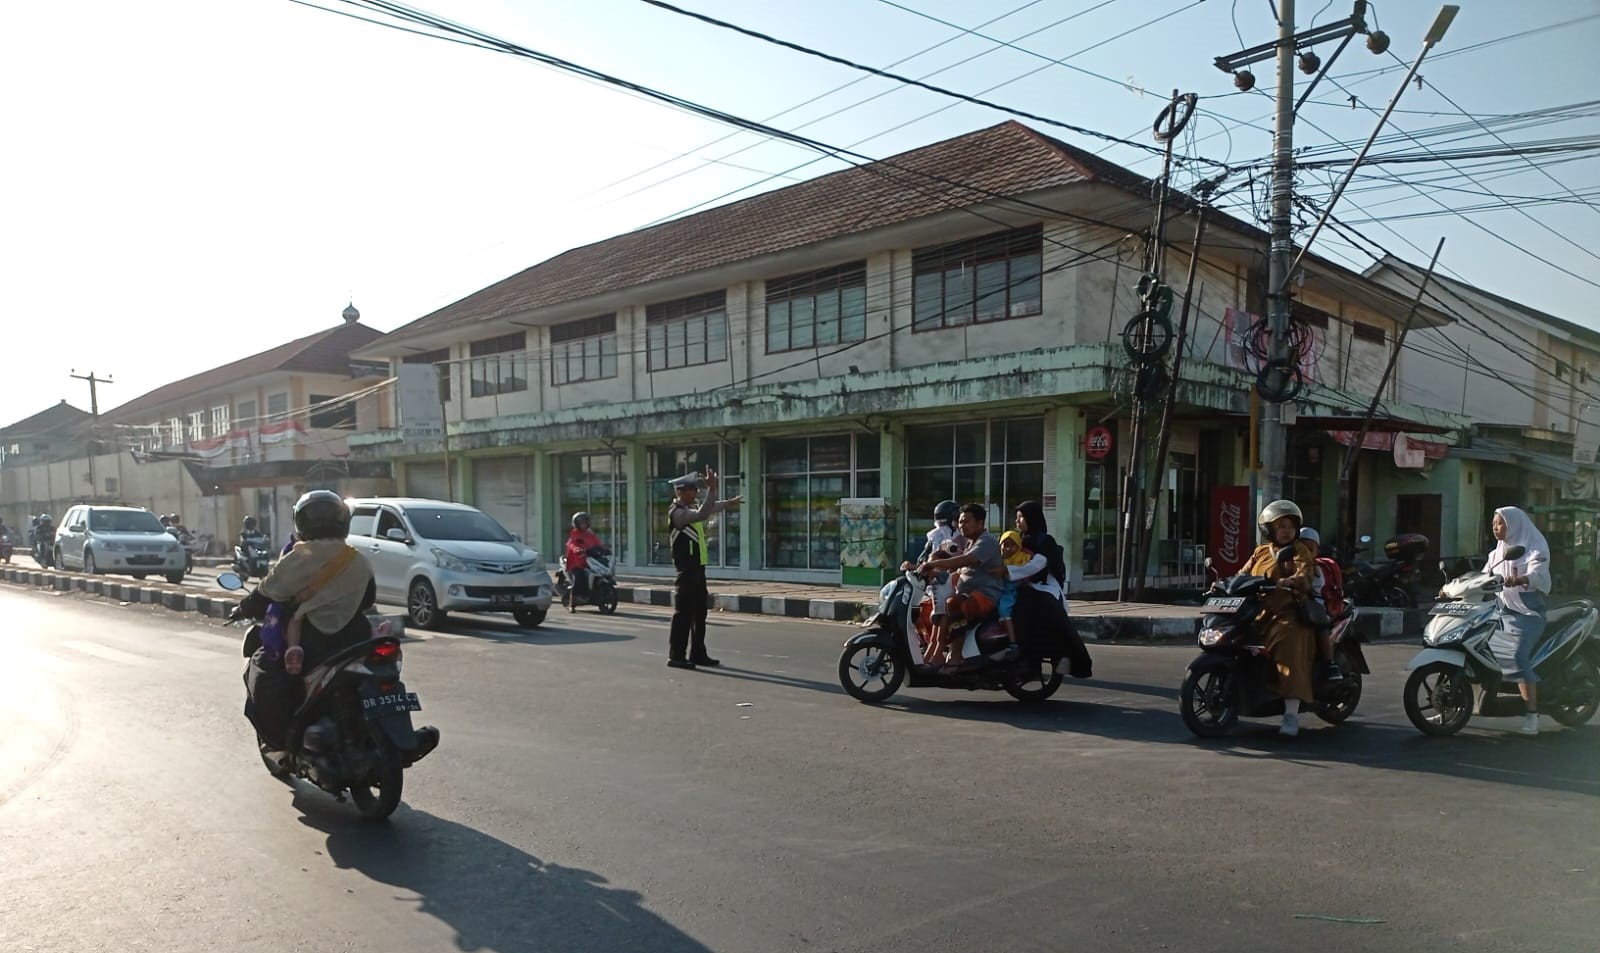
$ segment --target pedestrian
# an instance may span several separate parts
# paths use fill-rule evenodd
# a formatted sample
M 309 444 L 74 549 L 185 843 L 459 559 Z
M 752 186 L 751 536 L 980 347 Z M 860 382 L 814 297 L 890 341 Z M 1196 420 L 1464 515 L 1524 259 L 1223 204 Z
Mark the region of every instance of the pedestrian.
M 709 656 L 705 644 L 706 627 L 709 599 L 706 576 L 707 553 L 706 521 L 720 512 L 739 508 L 743 497 L 720 500 L 714 499 L 719 484 L 716 472 L 708 466 L 704 477 L 695 471 L 669 481 L 675 495 L 669 510 L 670 545 L 675 569 L 674 612 L 671 620 L 668 667 L 692 670 L 698 666 L 716 667 L 721 661 Z M 707 489 L 708 499 L 695 506 L 701 487 Z

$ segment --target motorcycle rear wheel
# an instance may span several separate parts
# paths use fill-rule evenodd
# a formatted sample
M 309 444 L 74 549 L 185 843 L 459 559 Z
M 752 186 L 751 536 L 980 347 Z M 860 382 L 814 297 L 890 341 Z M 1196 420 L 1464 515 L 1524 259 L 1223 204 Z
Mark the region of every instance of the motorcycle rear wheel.
M 1195 735 L 1205 738 L 1221 737 L 1227 735 L 1238 721 L 1241 707 L 1237 685 L 1233 673 L 1195 670 L 1189 672 L 1180 689 L 1180 714 L 1185 724 Z
M 1383 591 L 1383 605 L 1388 607 L 1403 608 L 1416 608 L 1416 603 L 1414 596 L 1406 588 L 1399 586 L 1390 586 Z
M 839 660 L 838 671 L 840 682 L 848 694 L 865 704 L 877 704 L 886 700 L 896 692 L 905 678 L 906 670 L 897 661 L 888 647 L 881 644 L 865 643 L 846 647 Z
M 1570 697 L 1583 699 L 1578 705 L 1560 705 L 1551 707 L 1547 713 L 1560 724 L 1569 727 L 1579 727 L 1589 722 L 1600 709 L 1600 668 L 1585 662 L 1586 671 L 1582 677 L 1581 684 L 1573 685 L 1570 690 Z
M 1414 670 L 1408 678 L 1403 691 L 1403 704 L 1408 718 L 1419 731 L 1430 736 L 1449 736 L 1458 732 L 1468 724 L 1473 713 L 1473 690 L 1466 673 L 1459 667 L 1443 662 L 1434 662 Z
M 1051 697 L 1059 689 L 1064 677 L 1055 670 L 1056 659 L 1046 659 L 1037 663 L 1039 667 L 1037 672 L 1030 671 L 1026 678 L 1008 678 L 1003 684 L 1004 690 L 1016 700 L 1025 704 L 1039 703 Z
M 399 805 L 402 793 L 404 764 L 400 754 L 387 737 L 380 736 L 374 739 L 378 755 L 378 762 L 371 777 L 351 784 L 349 790 L 352 800 L 362 817 L 371 820 L 382 820 L 388 818 Z

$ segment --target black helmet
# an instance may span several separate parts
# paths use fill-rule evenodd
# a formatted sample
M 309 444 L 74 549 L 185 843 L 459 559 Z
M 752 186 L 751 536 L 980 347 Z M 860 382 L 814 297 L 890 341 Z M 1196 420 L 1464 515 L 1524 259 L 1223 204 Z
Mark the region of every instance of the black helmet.
M 940 502 L 934 507 L 933 514 L 935 522 L 952 522 L 956 520 L 959 514 L 959 506 L 956 501 L 947 499 Z
M 246 516 L 243 521 L 243 529 L 246 531 L 253 531 L 257 529 L 257 519 L 253 516 Z
M 580 511 L 573 514 L 570 521 L 572 527 L 576 530 L 580 521 L 588 524 L 592 522 L 589 514 L 584 511 Z
M 313 490 L 302 495 L 293 507 L 293 518 L 297 537 L 302 540 L 331 539 L 344 539 L 348 534 L 351 515 L 349 508 L 338 494 L 329 490 Z
M 52 517 L 47 513 L 39 515 L 39 522 L 42 524 L 48 524 L 53 522 Z

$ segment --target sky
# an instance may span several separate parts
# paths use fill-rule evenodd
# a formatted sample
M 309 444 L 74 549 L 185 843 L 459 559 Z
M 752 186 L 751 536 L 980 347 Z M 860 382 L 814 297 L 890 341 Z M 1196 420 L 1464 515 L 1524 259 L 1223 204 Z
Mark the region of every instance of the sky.
M 352 301 L 368 325 L 387 332 L 566 249 L 845 166 L 808 149 L 750 133 L 525 59 L 398 31 L 328 11 L 371 16 L 343 0 L 77 0 L 10 5 L 0 48 L 0 325 L 7 370 L 0 394 L 0 427 L 65 400 L 88 409 L 88 385 L 71 373 L 113 378 L 98 389 L 102 412 L 169 382 L 336 325 Z M 683 0 L 677 5 L 842 57 L 1115 137 L 1148 142 L 1151 122 L 1174 88 L 1200 94 L 1199 111 L 1178 152 L 1242 165 L 1270 154 L 1273 64 L 1255 66 L 1257 91 L 1241 94 L 1211 60 L 1276 37 L 1271 0 L 813 0 Z M 634 0 L 426 0 L 425 11 L 654 89 L 878 159 L 1006 120 L 1011 115 L 822 61 Z M 1600 284 L 1600 157 L 1593 153 L 1482 172 L 1439 188 L 1442 165 L 1389 165 L 1372 171 L 1424 184 L 1420 190 L 1358 178 L 1336 212 L 1391 251 L 1422 262 L 1442 235 L 1444 273 L 1597 329 Z M 1460 124 L 1461 135 L 1424 138 L 1430 149 L 1501 145 L 1455 109 L 1483 119 L 1600 98 L 1600 0 L 1463 0 L 1459 16 L 1401 100 L 1390 127 L 1412 133 Z M 1297 147 L 1348 142 L 1347 157 L 1370 132 L 1441 6 L 1431 0 L 1381 0 L 1368 17 L 1391 37 L 1393 56 L 1375 56 L 1355 41 L 1306 104 L 1295 129 Z M 1035 128 L 1154 176 L 1160 164 L 1145 151 L 1022 119 Z M 1509 143 L 1600 134 L 1600 108 L 1570 122 L 1497 130 Z M 1300 0 L 1299 26 L 1347 17 L 1350 0 Z M 1314 250 L 1359 269 L 1372 260 L 1326 233 Z M 1564 201 L 1507 209 L 1479 191 L 1511 197 L 1557 196 Z M 1580 17 L 1582 22 L 1452 54 L 1454 50 Z M 1331 192 L 1328 172 L 1301 178 L 1309 195 Z M 1180 185 L 1202 175 L 1184 166 Z

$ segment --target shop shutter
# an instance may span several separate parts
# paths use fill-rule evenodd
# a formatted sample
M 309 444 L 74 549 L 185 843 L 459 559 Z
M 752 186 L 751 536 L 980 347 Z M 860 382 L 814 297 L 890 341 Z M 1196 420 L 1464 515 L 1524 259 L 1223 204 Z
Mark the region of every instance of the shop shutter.
M 406 464 L 404 471 L 404 494 L 412 498 L 443 500 L 449 499 L 445 468 L 442 461 L 437 462 Z
M 527 503 L 527 482 L 526 457 L 512 457 L 495 459 L 475 460 L 473 464 L 474 493 L 473 500 L 475 506 L 498 521 L 509 531 L 525 540 L 530 538 L 530 521 Z

